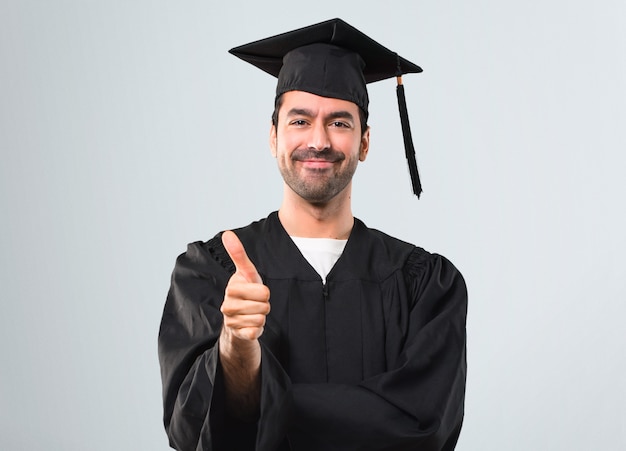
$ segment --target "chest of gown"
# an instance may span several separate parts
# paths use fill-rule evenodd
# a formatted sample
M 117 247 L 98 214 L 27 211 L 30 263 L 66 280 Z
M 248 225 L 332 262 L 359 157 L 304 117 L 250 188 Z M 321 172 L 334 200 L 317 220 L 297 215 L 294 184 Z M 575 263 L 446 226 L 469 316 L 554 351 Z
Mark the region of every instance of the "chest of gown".
M 396 363 L 402 344 L 405 295 L 393 279 L 385 284 L 356 279 L 339 281 L 329 278 L 325 285 L 319 280 L 270 279 L 264 281 L 270 289 L 271 309 L 261 341 L 274 353 L 294 383 L 338 383 L 353 384 L 385 371 Z

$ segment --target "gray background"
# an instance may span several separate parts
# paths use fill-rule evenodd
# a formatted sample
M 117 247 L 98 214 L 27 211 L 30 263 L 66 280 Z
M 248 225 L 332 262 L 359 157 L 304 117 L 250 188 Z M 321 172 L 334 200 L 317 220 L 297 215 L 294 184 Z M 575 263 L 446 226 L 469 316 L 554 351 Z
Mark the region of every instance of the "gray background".
M 449 257 L 465 274 L 470 290 L 467 414 L 458 450 L 617 450 L 626 448 L 625 278 L 623 257 L 626 251 L 624 204 L 626 159 L 626 1 L 502 1 L 290 2 L 0 0 L 0 281 L 2 307 L 0 313 L 0 450 L 166 450 L 167 442 L 161 423 L 160 377 L 156 351 L 157 329 L 175 258 L 191 241 L 208 239 L 220 230 L 247 224 L 278 208 L 283 186 L 266 142 L 275 80 L 226 53 L 235 45 L 339 16 L 425 69 L 424 74 L 405 76 L 409 109 L 425 191 L 421 201 L 412 198 L 402 145 L 393 79 L 370 86 L 372 146 L 368 160 L 356 172 L 353 212 L 369 225 Z

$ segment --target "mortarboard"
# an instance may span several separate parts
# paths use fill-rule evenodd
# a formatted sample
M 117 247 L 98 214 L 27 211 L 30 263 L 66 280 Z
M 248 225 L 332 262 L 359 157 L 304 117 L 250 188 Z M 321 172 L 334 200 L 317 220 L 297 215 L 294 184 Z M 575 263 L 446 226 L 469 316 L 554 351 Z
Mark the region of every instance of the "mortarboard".
M 366 84 L 389 78 L 398 77 L 397 94 L 406 156 L 409 166 L 414 194 L 419 197 L 422 191 L 415 156 L 401 75 L 408 73 L 416 73 L 423 72 L 421 68 L 381 45 L 360 31 L 340 19 L 334 19 L 260 40 L 231 49 L 230 53 L 278 78 L 276 98 L 288 91 L 296 90 L 309 92 L 317 95 L 351 101 L 361 108 L 368 115 L 368 98 Z

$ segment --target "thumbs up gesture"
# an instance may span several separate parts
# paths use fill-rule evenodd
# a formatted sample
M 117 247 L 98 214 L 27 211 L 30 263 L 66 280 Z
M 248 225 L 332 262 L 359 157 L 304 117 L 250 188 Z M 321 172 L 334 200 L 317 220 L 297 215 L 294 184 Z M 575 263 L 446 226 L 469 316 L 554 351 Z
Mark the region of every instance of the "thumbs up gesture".
M 268 287 L 264 285 L 254 265 L 249 258 L 239 238 L 231 231 L 227 231 L 222 234 L 222 241 L 226 250 L 234 263 L 236 270 L 230 279 L 226 287 L 224 300 L 220 310 L 224 316 L 224 328 L 223 333 L 236 341 L 242 340 L 251 341 L 256 341 L 263 333 L 266 317 L 270 310 L 270 293 Z
M 258 339 L 263 332 L 267 314 L 270 310 L 269 298 L 270 294 L 268 287 L 263 284 L 262 280 L 237 236 L 231 231 L 227 231 L 222 234 L 222 241 L 236 268 L 226 287 L 224 299 L 221 308 L 223 315 L 223 326 L 220 337 L 219 351 L 224 377 L 226 404 L 227 410 L 236 417 L 251 420 L 258 416 L 260 401 L 260 377 L 261 349 Z

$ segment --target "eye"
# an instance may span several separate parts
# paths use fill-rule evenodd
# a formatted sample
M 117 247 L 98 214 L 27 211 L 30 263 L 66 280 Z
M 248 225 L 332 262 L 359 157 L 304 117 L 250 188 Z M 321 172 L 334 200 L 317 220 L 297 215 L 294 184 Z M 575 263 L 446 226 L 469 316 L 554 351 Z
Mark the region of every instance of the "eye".
M 288 123 L 291 125 L 299 127 L 305 126 L 307 125 L 307 121 L 303 119 L 295 119 Z
M 351 126 L 349 123 L 342 121 L 334 121 L 330 123 L 331 128 L 332 127 L 341 128 L 351 128 Z

